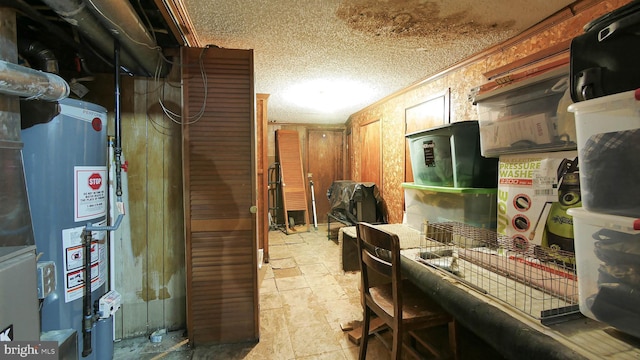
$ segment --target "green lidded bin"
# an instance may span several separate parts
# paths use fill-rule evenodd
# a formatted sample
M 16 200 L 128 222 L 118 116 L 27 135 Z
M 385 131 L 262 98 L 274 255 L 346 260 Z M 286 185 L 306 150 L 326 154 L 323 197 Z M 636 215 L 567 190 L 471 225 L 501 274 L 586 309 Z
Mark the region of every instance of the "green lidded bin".
M 412 169 L 415 183 L 420 185 L 462 188 L 497 188 L 498 166 L 498 158 L 482 158 L 480 147 L 479 123 L 475 120 L 457 122 L 412 133 L 406 135 L 409 143 Z

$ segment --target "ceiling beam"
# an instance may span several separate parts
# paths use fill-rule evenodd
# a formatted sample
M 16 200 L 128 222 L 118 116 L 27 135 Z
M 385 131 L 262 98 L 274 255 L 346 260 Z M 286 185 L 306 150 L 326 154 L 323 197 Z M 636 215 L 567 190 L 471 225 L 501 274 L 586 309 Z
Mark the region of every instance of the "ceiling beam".
M 176 39 L 184 46 L 191 47 L 202 47 L 198 40 L 195 28 L 187 11 L 183 3 L 183 0 L 154 0 L 157 6 Z

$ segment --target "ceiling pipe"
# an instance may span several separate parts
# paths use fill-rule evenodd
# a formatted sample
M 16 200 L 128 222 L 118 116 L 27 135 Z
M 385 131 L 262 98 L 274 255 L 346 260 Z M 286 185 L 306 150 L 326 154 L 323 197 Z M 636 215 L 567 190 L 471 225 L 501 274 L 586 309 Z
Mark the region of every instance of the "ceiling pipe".
M 169 66 L 165 64 L 162 55 L 162 49 L 157 45 L 155 40 L 147 30 L 128 0 L 86 0 L 87 5 L 100 21 L 105 28 L 117 39 L 123 49 L 134 57 L 143 67 L 148 73 L 154 75 L 165 76 L 168 72 Z
M 98 48 L 101 53 L 106 56 L 110 56 L 113 52 L 113 36 L 101 24 L 82 0 L 41 0 L 47 5 L 63 19 L 73 26 L 86 38 L 90 40 L 92 45 Z M 153 68 L 150 70 L 145 68 L 135 59 L 129 54 L 122 54 L 122 65 L 125 71 L 148 76 L 153 73 Z M 119 7 L 121 5 L 111 4 L 115 7 Z
M 68 97 L 70 90 L 68 83 L 59 76 L 51 73 L 43 72 L 2 60 L 0 60 L 0 93 L 10 95 L 49 101 L 58 101 Z

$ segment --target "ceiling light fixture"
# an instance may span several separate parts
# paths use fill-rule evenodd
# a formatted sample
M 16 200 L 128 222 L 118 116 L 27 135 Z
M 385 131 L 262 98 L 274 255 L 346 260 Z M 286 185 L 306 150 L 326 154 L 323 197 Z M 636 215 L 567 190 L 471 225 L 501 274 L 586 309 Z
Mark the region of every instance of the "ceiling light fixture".
M 283 95 L 287 102 L 293 105 L 320 113 L 330 114 L 348 107 L 359 106 L 369 103 L 372 95 L 372 90 L 360 82 L 340 79 L 340 80 L 317 79 L 295 84 L 285 91 Z

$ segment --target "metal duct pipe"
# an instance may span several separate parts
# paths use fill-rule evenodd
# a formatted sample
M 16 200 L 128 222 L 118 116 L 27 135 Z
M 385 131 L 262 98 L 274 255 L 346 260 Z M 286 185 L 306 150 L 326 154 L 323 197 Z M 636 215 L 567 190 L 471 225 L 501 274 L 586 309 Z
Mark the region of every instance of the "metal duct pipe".
M 118 40 L 123 49 L 134 57 L 143 67 L 149 74 L 163 76 L 168 73 L 168 66 L 164 66 L 161 51 L 157 44 L 144 25 L 131 5 L 129 1 L 121 0 L 88 0 L 87 2 L 92 11 L 101 22 L 104 27 Z
M 151 75 L 166 76 L 169 72 L 169 67 L 165 65 L 162 56 L 162 50 L 156 43 L 155 39 L 151 36 L 131 5 L 128 1 L 120 0 L 88 0 L 89 6 L 93 12 L 103 25 L 118 41 L 125 52 L 131 54 L 146 71 Z
M 57 101 L 68 97 L 70 90 L 68 83 L 63 79 L 57 75 L 36 70 L 0 60 L 0 93 L 10 95 L 50 101 Z M 18 122 L 18 130 L 19 128 L 19 120 Z
M 82 0 L 42 0 L 46 4 L 62 18 L 73 26 L 77 27 L 78 31 L 91 41 L 104 55 L 111 55 L 113 52 L 113 38 L 109 32 L 103 27 L 93 14 L 86 6 Z M 122 65 L 131 72 L 140 74 L 145 73 L 148 75 L 154 72 L 146 69 L 142 69 L 142 65 L 128 54 L 122 54 Z M 111 4 L 115 7 L 119 7 L 120 5 Z

